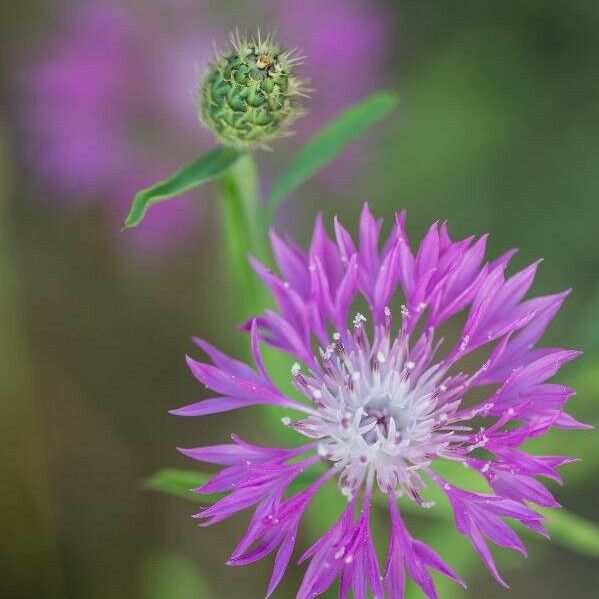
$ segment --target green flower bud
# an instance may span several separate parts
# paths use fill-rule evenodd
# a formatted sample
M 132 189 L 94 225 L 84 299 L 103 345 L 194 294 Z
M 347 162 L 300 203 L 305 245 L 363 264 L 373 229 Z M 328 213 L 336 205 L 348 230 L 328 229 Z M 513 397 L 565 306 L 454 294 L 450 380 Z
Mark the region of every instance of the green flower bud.
M 203 124 L 214 133 L 217 139 L 224 145 L 249 148 L 256 147 L 266 148 L 271 140 L 289 134 L 289 125 L 304 112 L 298 104 L 299 97 L 306 96 L 302 80 L 294 76 L 294 70 L 301 58 L 295 57 L 292 52 L 283 49 L 268 37 L 263 41 L 258 33 L 257 38 L 242 39 L 237 33 L 231 36 L 232 49 L 217 56 L 215 62 L 211 64 L 201 83 L 197 101 L 198 113 Z

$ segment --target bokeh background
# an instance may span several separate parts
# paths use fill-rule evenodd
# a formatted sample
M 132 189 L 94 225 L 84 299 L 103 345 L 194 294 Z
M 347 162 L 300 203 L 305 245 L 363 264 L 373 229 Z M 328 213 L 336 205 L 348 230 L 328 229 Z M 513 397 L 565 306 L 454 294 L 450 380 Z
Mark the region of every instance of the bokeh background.
M 200 334 L 232 353 L 244 352 L 222 259 L 213 189 L 209 186 L 154 209 L 137 231 L 119 232 L 132 192 L 211 147 L 213 141 L 195 124 L 193 85 L 215 42 L 221 47 L 230 29 L 277 28 L 280 36 L 308 54 L 304 70 L 315 89 L 310 116 L 298 124 L 296 138 L 278 144 L 276 153 L 259 155 L 265 188 L 299 143 L 345 105 L 380 87 L 398 89 L 402 103 L 397 114 L 366 140 L 351 149 L 286 203 L 278 227 L 305 242 L 316 210 L 339 215 L 353 227 L 362 200 L 387 219 L 401 206 L 409 210 L 409 231 L 416 237 L 435 219 L 448 219 L 456 236 L 491 232 L 491 252 L 519 246 L 516 267 L 545 257 L 534 291 L 544 293 L 572 286 L 575 290 L 545 338 L 547 342 L 584 349 L 584 357 L 565 369 L 560 378 L 579 389 L 570 407 L 574 416 L 599 425 L 599 4 L 594 0 L 506 0 L 499 2 L 404 0 L 218 0 L 25 0 L 3 3 L 0 12 L 0 428 L 1 432 L 0 595 L 7 598 L 236 599 L 262 597 L 270 563 L 235 569 L 223 565 L 245 521 L 243 516 L 209 529 L 198 529 L 189 518 L 195 507 L 181 499 L 145 490 L 141 481 L 163 466 L 192 467 L 174 448 L 221 441 L 232 429 L 262 443 L 269 435 L 250 411 L 189 421 L 168 416 L 167 409 L 200 399 L 204 394 L 183 367 L 190 334 Z M 466 560 L 461 571 L 470 583 L 469 592 L 452 592 L 451 597 L 597 597 L 599 570 L 591 558 L 532 539 L 527 562 L 500 551 L 498 560 L 513 588 L 509 593 L 494 584 L 477 560 Z M 565 487 L 554 489 L 558 499 L 572 511 L 597 522 L 599 499 L 599 447 L 594 432 L 554 433 L 541 449 L 585 458 L 564 470 Z M 463 549 L 459 539 L 426 520 L 421 527 L 449 562 Z M 292 597 L 300 571 L 292 568 L 276 597 Z

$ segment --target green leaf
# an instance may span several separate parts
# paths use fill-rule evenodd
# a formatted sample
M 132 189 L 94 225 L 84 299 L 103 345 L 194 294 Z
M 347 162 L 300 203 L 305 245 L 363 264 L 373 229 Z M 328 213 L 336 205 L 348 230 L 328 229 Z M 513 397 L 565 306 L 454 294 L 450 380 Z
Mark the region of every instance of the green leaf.
M 149 556 L 142 565 L 141 572 L 141 598 L 146 599 L 212 599 L 216 597 L 210 588 L 197 564 L 184 555 L 169 551 L 160 551 Z
M 217 494 L 211 495 L 200 495 L 192 492 L 192 489 L 200 486 L 206 482 L 213 475 L 201 472 L 167 468 L 160 470 L 144 481 L 144 488 L 164 492 L 191 501 L 205 503 L 212 503 L 221 497 Z
M 563 508 L 555 510 L 536 508 L 547 519 L 543 522 L 553 542 L 562 547 L 578 553 L 595 557 L 599 556 L 599 524 L 572 513 Z M 437 501 L 434 507 L 426 511 L 426 515 L 443 520 L 451 521 L 453 517 L 452 510 L 439 492 L 435 491 L 434 497 Z M 400 508 L 408 512 L 423 515 L 423 510 L 412 501 L 402 501 Z M 516 524 L 520 532 L 532 538 L 539 538 L 528 529 Z M 375 502 L 382 507 L 386 507 L 385 498 L 378 493 L 375 497 Z
M 562 508 L 558 510 L 538 509 L 546 518 L 545 525 L 553 541 L 563 547 L 579 553 L 595 557 L 599 556 L 599 525 Z M 204 503 L 211 503 L 221 498 L 222 494 L 198 495 L 191 492 L 192 489 L 205 483 L 212 475 L 207 473 L 177 469 L 162 469 L 146 480 L 144 484 L 145 488 L 160 491 L 192 501 Z M 449 521 L 453 519 L 452 511 L 440 491 L 436 490 L 430 497 L 436 500 L 436 505 L 429 510 L 424 511 L 412 501 L 403 501 L 400 509 L 439 519 Z M 310 484 L 321 472 L 320 468 L 301 473 L 291 486 L 290 491 L 295 492 Z M 377 493 L 374 497 L 376 504 L 386 508 L 386 497 Z M 334 496 L 327 495 L 324 508 L 334 503 Z M 527 528 L 521 528 L 524 534 L 533 535 Z M 324 500 L 321 495 L 317 500 Z
M 299 151 L 288 168 L 274 184 L 267 201 L 267 209 L 272 216 L 278 205 L 318 171 L 340 154 L 347 145 L 360 137 L 379 121 L 389 115 L 397 105 L 397 98 L 394 94 L 387 92 L 378 92 L 349 107 L 307 142 Z
M 209 494 L 198 494 L 191 491 L 205 483 L 214 475 L 209 473 L 180 469 L 166 468 L 157 472 L 145 480 L 143 484 L 144 488 L 169 494 L 191 501 L 205 504 L 212 503 L 223 497 L 221 493 Z M 292 483 L 289 488 L 292 493 L 304 488 L 314 481 L 322 472 L 322 468 L 314 467 L 313 469 L 300 473 Z
M 540 509 L 539 511 L 546 517 L 545 525 L 553 541 L 559 544 L 563 547 L 570 549 L 576 552 L 595 557 L 599 557 L 599 525 L 593 522 L 569 512 L 562 508 L 557 510 Z
M 220 147 L 206 154 L 186 165 L 170 177 L 148 188 L 142 190 L 136 194 L 124 224 L 126 228 L 134 227 L 142 221 L 149 207 L 154 204 L 177 196 L 192 188 L 196 187 L 217 177 L 226 171 L 241 155 L 240 151 L 233 148 Z

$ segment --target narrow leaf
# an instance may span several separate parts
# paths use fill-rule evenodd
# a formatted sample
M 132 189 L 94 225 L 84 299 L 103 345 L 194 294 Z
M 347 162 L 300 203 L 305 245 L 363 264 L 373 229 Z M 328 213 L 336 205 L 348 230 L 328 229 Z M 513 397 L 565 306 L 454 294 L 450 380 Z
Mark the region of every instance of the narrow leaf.
M 596 523 L 571 513 L 563 509 L 551 510 L 542 509 L 538 510 L 546 517 L 545 525 L 553 541 L 575 552 L 595 557 L 599 557 L 599 525 Z
M 144 488 L 164 492 L 191 501 L 203 503 L 211 503 L 217 500 L 221 496 L 217 495 L 202 495 L 194 493 L 191 490 L 200 486 L 206 482 L 212 475 L 208 473 L 168 468 L 157 472 L 144 481 Z
M 144 488 L 169 494 L 191 501 L 206 504 L 215 502 L 223 496 L 219 493 L 209 494 L 198 494 L 191 491 L 207 482 L 214 475 L 210 473 L 170 468 L 157 471 L 143 482 Z M 314 468 L 309 471 L 303 472 L 292 482 L 289 488 L 291 492 L 300 491 L 314 481 L 322 472 L 322 468 Z
M 267 207 L 272 215 L 280 203 L 344 150 L 345 146 L 363 135 L 378 122 L 390 114 L 397 104 L 397 99 L 394 94 L 387 92 L 378 92 L 349 107 L 307 142 L 299 151 L 288 168 L 274 184 L 267 201 Z
M 544 523 L 554 543 L 578 553 L 595 557 L 599 557 L 599 525 L 594 522 L 560 508 L 556 510 L 538 509 L 546 518 Z M 191 492 L 192 489 L 205 483 L 212 475 L 207 473 L 177 469 L 162 469 L 144 481 L 145 488 L 163 492 L 189 500 L 204 503 L 211 503 L 223 496 L 219 494 L 209 495 L 198 495 Z M 452 521 L 453 517 L 449 504 L 439 496 L 439 500 L 433 508 L 425 512 L 412 501 L 403 501 L 400 509 L 421 514 L 448 521 Z M 312 482 L 319 474 L 319 470 L 301 473 L 290 487 L 290 492 L 297 492 Z M 376 503 L 382 507 L 386 506 L 386 497 L 382 494 L 377 493 L 374 497 Z M 518 527 L 524 534 L 534 536 L 528 529 Z
M 152 204 L 172 198 L 217 177 L 227 170 L 237 159 L 240 155 L 239 151 L 233 148 L 220 147 L 206 154 L 186 165 L 170 177 L 148 188 L 142 190 L 136 194 L 124 224 L 126 228 L 134 227 L 142 221 L 148 209 Z
M 543 522 L 554 544 L 578 553 L 595 557 L 599 556 L 599 524 L 572 513 L 563 508 L 555 509 L 549 509 L 535 508 L 547 518 Z M 442 520 L 453 520 L 453 514 L 448 504 L 440 494 L 440 492 L 435 491 L 434 498 L 438 500 L 433 508 L 426 511 L 425 515 Z M 401 510 L 411 513 L 423 514 L 423 510 L 415 503 L 411 501 L 402 501 Z M 538 539 L 539 537 L 527 529 L 514 522 L 514 524 L 523 535 Z M 381 493 L 374 496 L 376 503 L 382 507 L 386 507 L 386 499 Z

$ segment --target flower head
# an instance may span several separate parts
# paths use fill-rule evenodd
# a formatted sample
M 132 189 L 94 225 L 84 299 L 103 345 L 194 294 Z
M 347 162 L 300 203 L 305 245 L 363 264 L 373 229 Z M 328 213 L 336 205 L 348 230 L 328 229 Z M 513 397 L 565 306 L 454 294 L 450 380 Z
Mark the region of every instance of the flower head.
M 321 486 L 334 477 L 348 503 L 338 521 L 301 558 L 310 561 L 297 598 L 316 597 L 339 578 L 341 598 L 352 590 L 356 597 L 402 598 L 406 571 L 430 599 L 438 597 L 429 570 L 434 568 L 462 585 L 462 581 L 434 550 L 411 536 L 402 518 L 398 497 L 425 509 L 434 505 L 426 498 L 431 485 L 446 495 L 454 512 L 457 532 L 467 536 L 494 577 L 503 584 L 487 542 L 526 553 L 523 543 L 502 518 L 510 518 L 543 535 L 543 518 L 528 503 L 549 507 L 560 506 L 536 476 L 560 479 L 555 468 L 571 460 L 563 456 L 535 456 L 522 450 L 522 443 L 551 429 L 585 427 L 563 411 L 573 389 L 547 382 L 564 363 L 578 356 L 578 351 L 536 347 L 542 334 L 569 292 L 526 299 L 538 262 L 506 278 L 505 272 L 514 250 L 488 262 L 484 260 L 486 237 L 451 240 L 446 224 L 433 224 L 415 252 L 411 250 L 405 230 L 405 213 L 397 214 L 392 232 L 380 248 L 381 224 L 365 206 L 361 215 L 358 244 L 336 219 L 334 242 L 318 218 L 308 253 L 270 234 L 280 277 L 254 260 L 254 267 L 273 295 L 279 308 L 247 322 L 256 370 L 223 354 L 202 340 L 198 342 L 214 364 L 187 359 L 193 375 L 219 396 L 173 411 L 186 416 L 211 414 L 258 404 L 272 404 L 287 410 L 282 422 L 307 440 L 293 450 L 254 447 L 237 440 L 231 445 L 184 450 L 190 457 L 228 466 L 198 492 L 230 491 L 224 498 L 197 515 L 210 523 L 257 504 L 249 529 L 228 563 L 248 563 L 277 550 L 271 593 L 288 564 L 303 511 Z M 383 497 L 389 508 L 390 536 L 386 568 L 380 571 L 370 529 L 371 502 Z M 284 393 L 272 383 L 259 350 L 262 341 L 291 355 L 290 377 L 297 393 Z M 437 466 L 443 460 L 468 467 L 488 484 L 488 492 L 473 493 L 440 476 Z M 294 489 L 299 475 L 312 482 L 302 490 Z M 465 320 L 459 329 L 456 317 L 462 312 Z M 448 338 L 445 342 L 437 332 L 442 328 Z
M 251 147 L 262 146 L 287 132 L 290 124 L 302 113 L 297 104 L 298 97 L 305 95 L 302 91 L 303 82 L 294 75 L 295 65 L 302 59 L 291 52 L 283 49 L 268 36 L 263 40 L 259 32 L 255 38 L 242 39 L 237 32 L 231 36 L 232 49 L 219 55 L 210 66 L 202 81 L 198 97 L 198 109 L 202 122 L 223 144 L 241 147 Z

